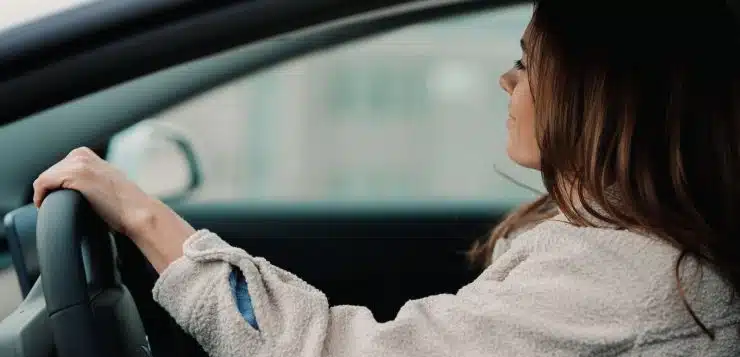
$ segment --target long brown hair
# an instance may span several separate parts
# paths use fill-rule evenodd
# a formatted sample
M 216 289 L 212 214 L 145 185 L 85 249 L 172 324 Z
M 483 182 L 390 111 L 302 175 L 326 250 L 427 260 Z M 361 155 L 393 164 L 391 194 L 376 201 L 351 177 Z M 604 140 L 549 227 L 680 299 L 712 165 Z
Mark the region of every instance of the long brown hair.
M 537 140 L 541 154 L 541 171 L 547 194 L 534 202 L 515 211 L 494 229 L 487 242 L 474 246 L 469 255 L 476 262 L 488 265 L 495 243 L 517 229 L 553 216 L 558 207 L 574 225 L 591 225 L 582 212 L 624 229 L 646 232 L 674 244 L 682 251 L 676 263 L 677 289 L 694 321 L 713 339 L 713 334 L 698 318 L 683 295 L 678 267 L 687 256 L 695 258 L 716 270 L 732 287 L 735 293 L 740 292 L 740 40 L 740 29 L 737 18 L 724 0 L 706 0 L 695 2 L 661 2 L 662 6 L 632 1 L 576 1 L 537 0 L 532 21 L 525 37 L 528 68 L 535 103 Z M 616 192 L 620 200 L 610 199 L 609 192 Z M 576 202 L 583 206 L 582 211 L 576 208 Z

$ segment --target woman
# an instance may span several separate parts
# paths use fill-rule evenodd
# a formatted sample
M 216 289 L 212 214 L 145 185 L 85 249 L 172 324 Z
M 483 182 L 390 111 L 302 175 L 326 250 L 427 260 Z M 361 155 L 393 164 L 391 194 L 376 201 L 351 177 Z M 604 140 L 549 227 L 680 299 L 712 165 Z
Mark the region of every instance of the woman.
M 732 356 L 740 354 L 740 307 L 733 297 L 740 287 L 740 186 L 734 181 L 740 178 L 740 28 L 724 1 L 677 2 L 655 9 L 637 7 L 630 1 L 582 1 L 577 8 L 563 8 L 564 1 L 539 0 L 531 22 L 522 39 L 523 57 L 499 81 L 510 97 L 508 156 L 523 166 L 541 170 L 548 194 L 515 212 L 494 231 L 490 241 L 473 249 L 470 255 L 487 266 L 479 278 L 453 295 L 437 295 L 406 303 L 393 321 L 378 324 L 365 307 L 330 306 L 324 295 L 295 276 L 226 243 L 213 233 L 195 230 L 161 202 L 148 196 L 88 149 L 78 149 L 42 174 L 34 184 L 37 206 L 49 191 L 61 188 L 80 190 L 109 224 L 132 239 L 161 274 L 153 292 L 155 299 L 213 356 L 468 356 L 677 355 Z M 248 287 L 248 296 L 233 294 L 228 280 L 236 272 L 244 275 L 237 284 Z

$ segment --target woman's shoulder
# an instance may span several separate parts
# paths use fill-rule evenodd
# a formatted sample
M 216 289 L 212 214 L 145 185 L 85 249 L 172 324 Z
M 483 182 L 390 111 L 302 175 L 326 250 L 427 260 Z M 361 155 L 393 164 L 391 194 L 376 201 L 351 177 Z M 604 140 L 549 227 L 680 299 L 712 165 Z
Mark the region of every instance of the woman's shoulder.
M 675 289 L 675 266 L 681 252 L 676 246 L 662 239 L 639 232 L 603 226 L 591 227 L 578 226 L 568 222 L 564 216 L 559 215 L 545 221 L 519 234 L 516 238 L 511 240 L 509 250 L 525 250 L 529 261 L 549 265 L 553 268 L 559 267 L 578 274 L 599 276 L 603 283 L 609 276 L 612 283 L 628 283 L 638 288 L 645 286 L 655 288 L 663 286 L 667 289 Z M 712 279 L 716 278 L 712 270 L 699 264 L 691 257 L 682 262 L 682 271 L 696 270 L 700 268 L 706 270 L 704 279 Z
M 681 290 L 687 301 L 703 322 L 717 326 L 740 319 L 740 311 L 737 303 L 732 302 L 730 286 L 710 268 L 691 258 L 685 259 L 679 268 L 681 287 L 677 283 L 676 264 L 681 253 L 675 246 L 655 237 L 635 232 L 604 227 L 578 227 L 567 222 L 563 216 L 557 216 L 520 233 L 516 238 L 511 240 L 507 252 L 493 263 L 505 264 L 506 255 L 518 256 L 520 263 L 506 274 L 507 278 L 540 288 L 551 287 L 553 292 L 553 299 L 560 299 L 567 305 L 579 300 L 582 308 L 600 316 L 621 316 L 632 321 L 631 325 L 644 331 L 664 331 L 685 328 L 693 331 L 696 326 L 681 297 Z
M 586 227 L 576 225 L 569 222 L 565 215 L 560 214 L 530 227 L 517 233 L 512 241 L 512 246 L 526 247 L 534 252 L 551 253 L 555 251 L 568 254 L 574 254 L 588 250 L 590 254 L 602 255 L 620 264 L 625 260 L 634 260 L 635 256 L 648 255 L 654 257 L 645 264 L 663 264 L 662 259 L 674 260 L 680 252 L 675 246 L 664 240 L 639 232 L 621 229 L 604 224 Z

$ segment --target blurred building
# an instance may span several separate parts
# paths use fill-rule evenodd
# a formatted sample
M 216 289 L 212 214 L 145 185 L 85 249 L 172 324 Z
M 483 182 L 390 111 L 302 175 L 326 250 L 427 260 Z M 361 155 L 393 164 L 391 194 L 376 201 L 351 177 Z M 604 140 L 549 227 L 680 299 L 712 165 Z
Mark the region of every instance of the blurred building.
M 531 198 L 531 193 L 504 179 L 494 169 L 494 165 L 500 166 L 529 185 L 539 185 L 536 173 L 514 169 L 505 155 L 506 139 L 507 95 L 499 88 L 498 77 L 520 57 L 519 39 L 531 15 L 531 6 L 523 6 L 479 15 L 419 25 L 296 60 L 234 82 L 162 114 L 156 119 L 177 125 L 188 132 L 204 165 L 206 185 L 196 198 L 200 200 L 361 200 L 472 200 L 508 204 Z

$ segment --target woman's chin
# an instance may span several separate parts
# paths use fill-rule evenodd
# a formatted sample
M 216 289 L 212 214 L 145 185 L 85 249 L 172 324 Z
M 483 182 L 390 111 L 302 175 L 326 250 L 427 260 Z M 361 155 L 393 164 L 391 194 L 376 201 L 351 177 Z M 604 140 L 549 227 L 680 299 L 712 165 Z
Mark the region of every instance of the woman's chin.
M 526 153 L 522 153 L 521 150 L 517 150 L 517 147 L 509 141 L 507 148 L 507 155 L 514 163 L 518 165 L 526 168 L 538 170 L 539 168 L 539 162 L 533 159 L 531 155 L 527 155 Z
M 508 156 L 510 160 L 517 164 L 520 164 L 519 160 L 519 156 L 517 155 L 517 151 L 514 145 L 513 146 L 510 140 L 509 142 L 506 150 Z

